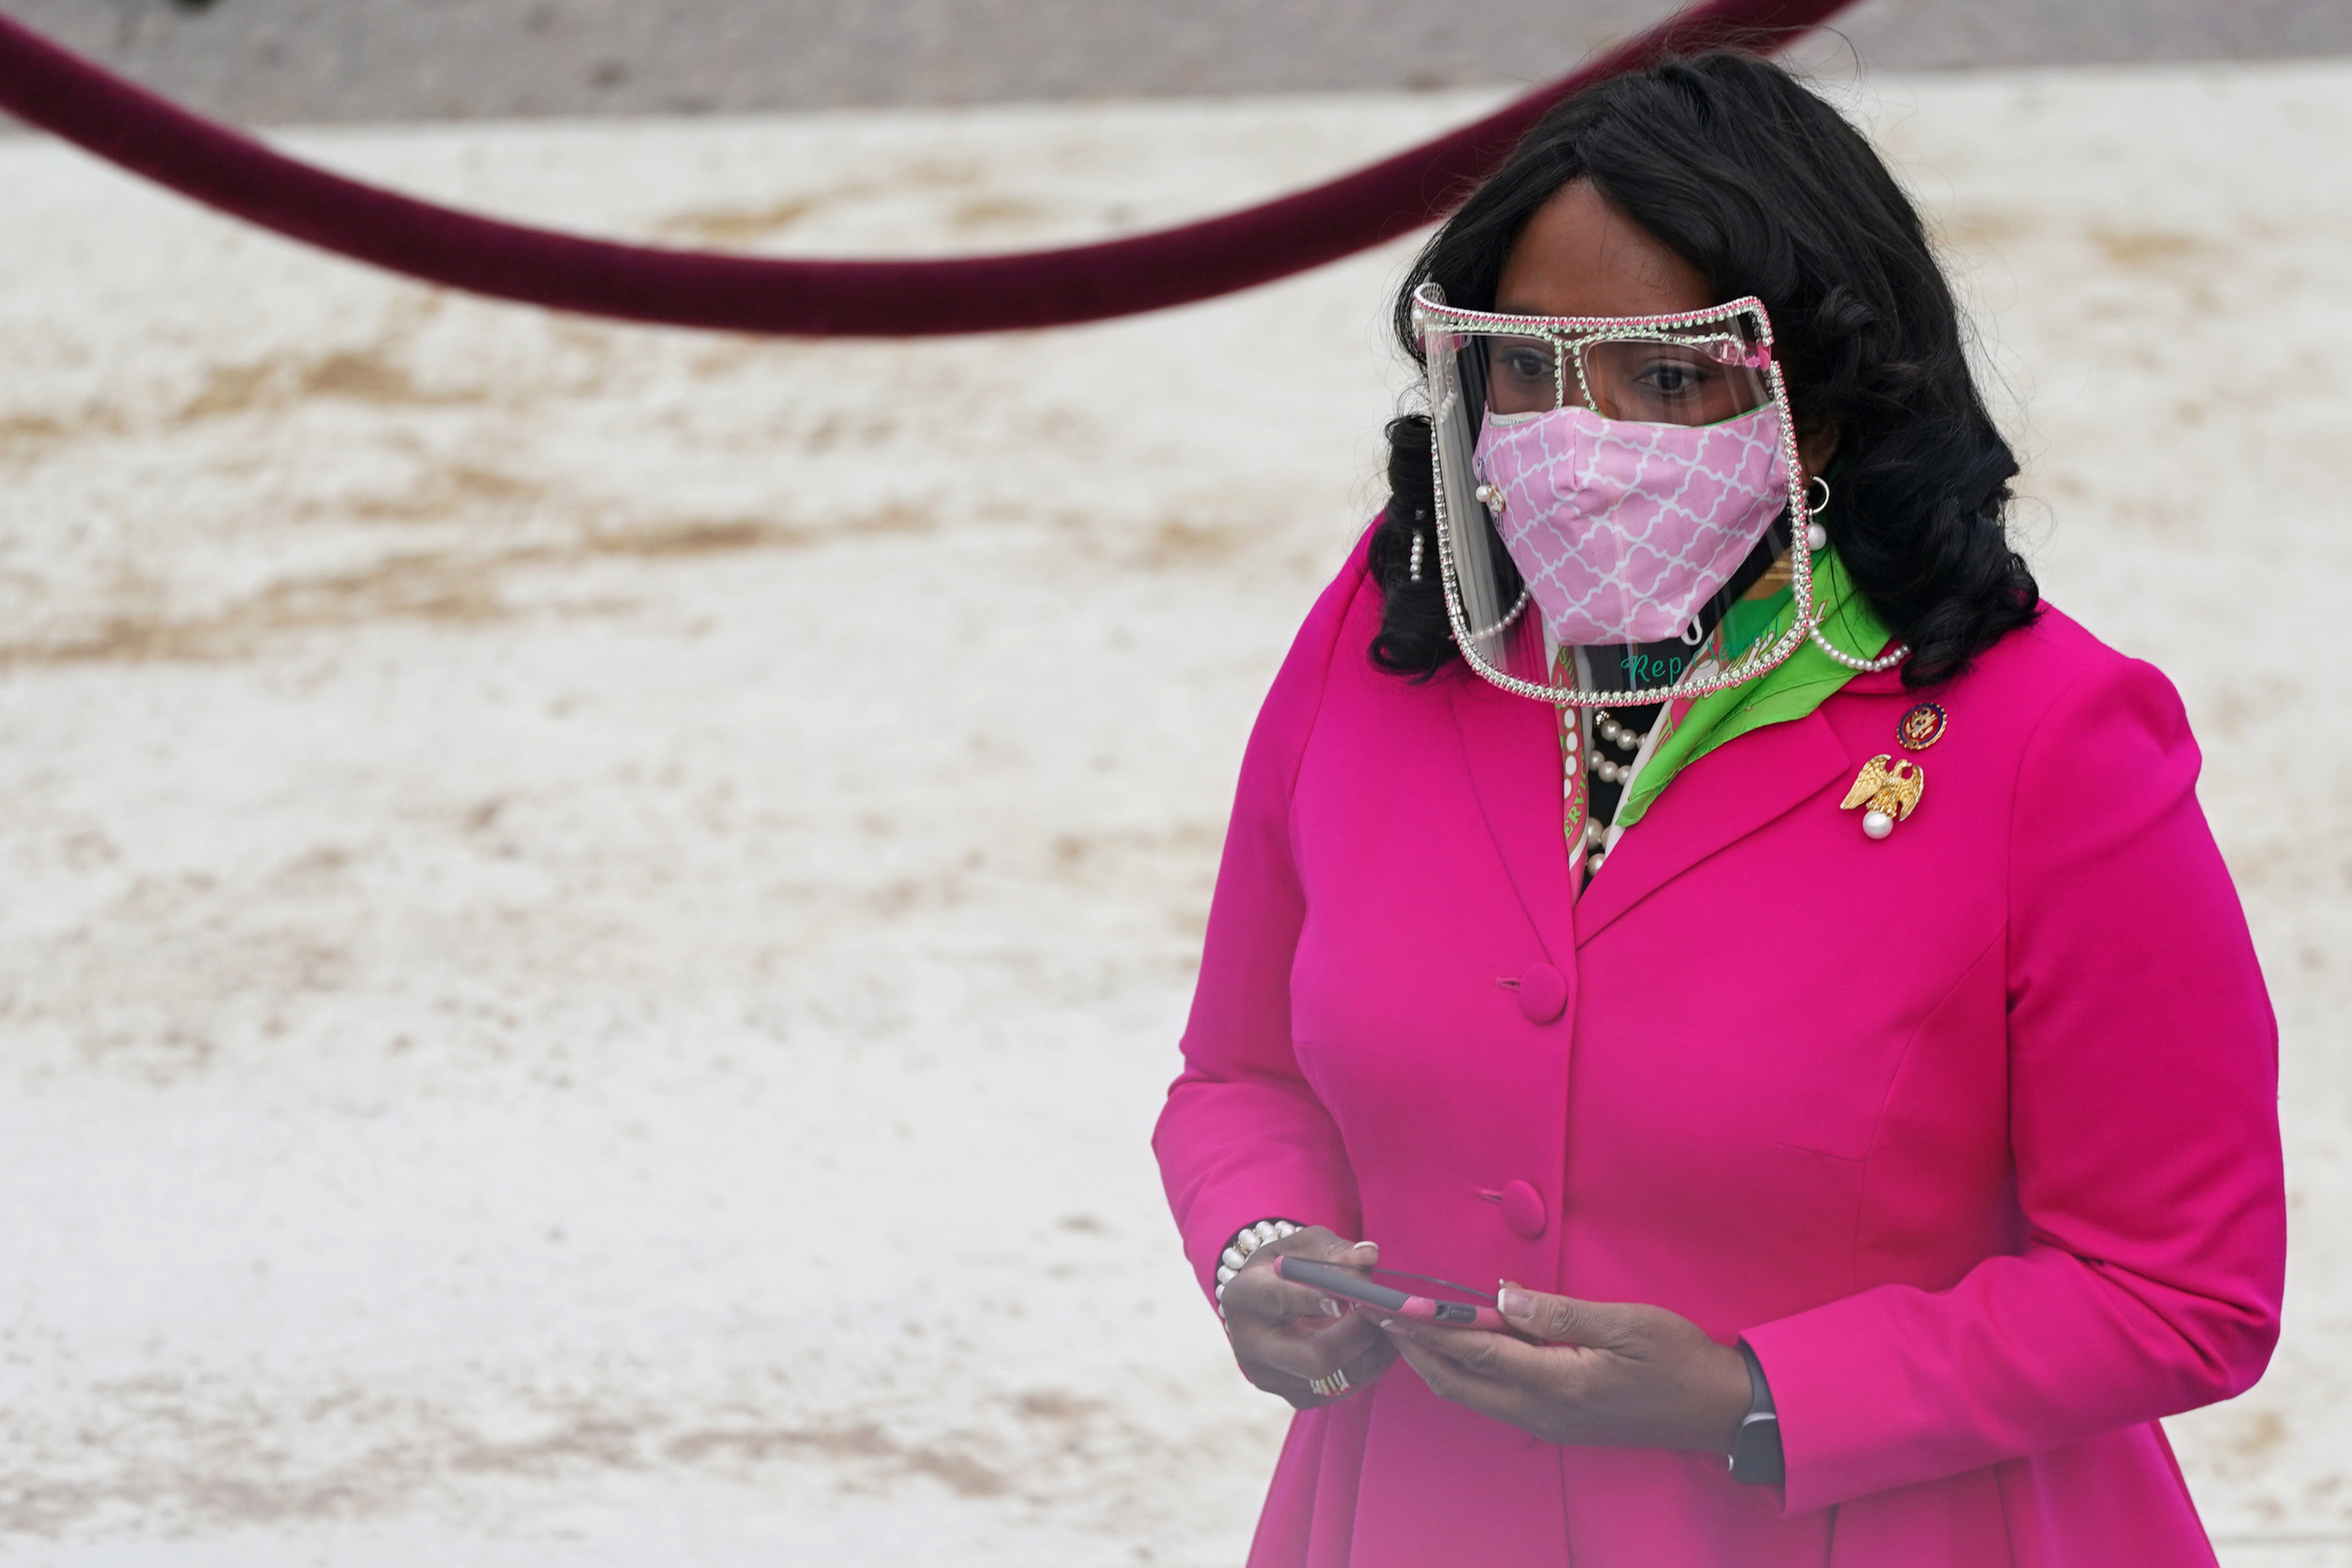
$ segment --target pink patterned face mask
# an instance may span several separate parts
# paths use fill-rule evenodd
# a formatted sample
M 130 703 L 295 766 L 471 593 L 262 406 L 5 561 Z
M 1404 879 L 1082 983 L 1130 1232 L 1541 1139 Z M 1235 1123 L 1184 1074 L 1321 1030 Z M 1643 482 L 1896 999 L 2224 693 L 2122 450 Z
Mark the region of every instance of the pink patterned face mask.
M 1707 601 L 1724 587 L 1790 500 L 1780 409 L 1769 404 L 1739 417 L 1700 426 L 1614 421 L 1583 407 L 1568 406 L 1537 414 L 1487 416 L 1475 442 L 1475 466 L 1499 535 L 1557 643 L 1565 646 L 1664 641 L 1682 634 Z

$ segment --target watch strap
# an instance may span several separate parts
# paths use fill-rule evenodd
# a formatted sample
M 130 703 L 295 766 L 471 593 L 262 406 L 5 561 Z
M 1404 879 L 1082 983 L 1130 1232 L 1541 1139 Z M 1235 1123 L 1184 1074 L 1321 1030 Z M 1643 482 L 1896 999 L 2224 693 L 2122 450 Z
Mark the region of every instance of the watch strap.
M 1749 1405 L 1734 1437 L 1729 1464 L 1732 1479 L 1745 1485 L 1780 1485 L 1785 1478 L 1784 1453 L 1777 1412 L 1760 1361 L 1743 1339 L 1737 1345 L 1748 1372 L 1751 1397 Z

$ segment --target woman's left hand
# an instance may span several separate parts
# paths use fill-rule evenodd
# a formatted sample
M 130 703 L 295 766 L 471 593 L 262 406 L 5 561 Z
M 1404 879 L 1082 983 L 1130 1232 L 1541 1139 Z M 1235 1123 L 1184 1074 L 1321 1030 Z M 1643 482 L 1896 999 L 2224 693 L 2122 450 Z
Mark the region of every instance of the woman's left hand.
M 1654 1305 L 1591 1303 L 1524 1290 L 1507 1282 L 1499 1302 L 1506 1320 L 1542 1344 L 1496 1332 L 1452 1329 L 1395 1317 L 1382 1325 L 1405 1359 L 1439 1396 L 1556 1443 L 1658 1447 L 1727 1453 L 1751 1397 L 1744 1359 L 1735 1348 L 1716 1342 L 1685 1318 Z

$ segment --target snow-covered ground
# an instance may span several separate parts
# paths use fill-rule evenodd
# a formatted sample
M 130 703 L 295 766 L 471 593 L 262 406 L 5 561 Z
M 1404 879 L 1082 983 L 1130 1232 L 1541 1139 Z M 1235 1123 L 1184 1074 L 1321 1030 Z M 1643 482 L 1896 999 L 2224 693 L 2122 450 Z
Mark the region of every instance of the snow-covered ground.
M 47 143 L 0 147 L 0 1551 L 36 1564 L 1218 1564 L 1238 1561 L 1285 1412 L 1238 1382 L 1179 1261 L 1144 1140 L 1172 1059 L 1232 776 L 1248 721 L 1293 626 L 1375 499 L 1380 426 L 1405 379 L 1380 331 L 1398 248 L 1211 306 L 1077 331 L 914 344 L 789 343 L 606 327 L 426 291 L 247 233 Z M 2238 1404 L 2172 1424 L 2231 1568 L 2352 1564 L 2352 1087 L 2343 1018 L 2352 997 L 2352 725 L 2336 680 L 2352 542 L 2339 461 L 2352 430 L 2352 381 L 2328 354 L 2352 337 L 2352 64 L 1960 78 L 1845 84 L 1944 226 L 2030 468 L 2024 519 L 2051 596 L 2181 684 L 2209 749 L 2204 797 L 2242 887 L 2282 1015 L 2297 1233 L 2290 1329 L 2270 1379 Z M 952 251 L 1078 237 L 1211 210 L 1341 167 L 1463 116 L 1476 99 L 1423 96 L 338 133 L 296 138 L 311 156 L 484 208 L 620 235 L 800 252 Z

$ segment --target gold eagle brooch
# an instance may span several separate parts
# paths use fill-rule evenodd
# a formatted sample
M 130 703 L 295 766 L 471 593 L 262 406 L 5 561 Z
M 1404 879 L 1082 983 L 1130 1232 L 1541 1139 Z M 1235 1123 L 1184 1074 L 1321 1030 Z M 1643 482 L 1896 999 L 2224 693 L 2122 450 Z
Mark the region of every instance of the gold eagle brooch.
M 1887 838 L 1895 825 L 1916 810 L 1924 794 L 1924 768 L 1909 759 L 1895 760 L 1883 753 L 1867 761 L 1841 805 L 1842 811 L 1867 805 L 1863 821 L 1863 832 L 1874 841 Z

